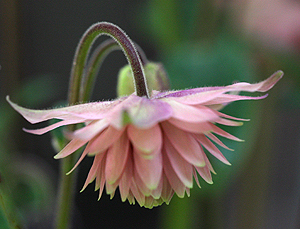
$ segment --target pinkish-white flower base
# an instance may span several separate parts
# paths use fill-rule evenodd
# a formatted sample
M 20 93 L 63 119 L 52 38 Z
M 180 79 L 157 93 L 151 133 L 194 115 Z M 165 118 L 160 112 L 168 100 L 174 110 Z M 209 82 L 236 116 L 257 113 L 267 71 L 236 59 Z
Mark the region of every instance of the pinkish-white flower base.
M 123 201 L 127 200 L 133 204 L 137 201 L 140 205 L 148 208 L 170 202 L 174 192 L 180 197 L 184 197 L 186 192 L 188 196 L 193 185 L 194 178 L 199 188 L 198 173 L 207 183 L 212 183 L 213 168 L 203 150 L 204 147 L 214 156 L 226 164 L 230 164 L 219 150 L 216 145 L 229 149 L 215 136 L 217 135 L 237 141 L 241 140 L 218 128 L 215 123 L 230 126 L 240 126 L 244 120 L 225 115 L 218 110 L 227 104 L 239 100 L 252 100 L 265 98 L 267 96 L 255 97 L 237 95 L 236 92 L 242 91 L 253 92 L 265 92 L 272 88 L 282 76 L 282 72 L 278 71 L 266 80 L 256 84 L 240 83 L 222 87 L 212 87 L 198 88 L 186 90 L 161 92 L 153 91 L 150 98 L 136 96 L 135 94 L 108 102 L 98 102 L 82 104 L 61 108 L 46 110 L 31 110 L 19 106 L 7 99 L 11 106 L 32 124 L 51 119 L 58 119 L 62 121 L 41 129 L 25 131 L 34 134 L 42 134 L 61 126 L 80 123 L 86 123 L 85 127 L 68 134 L 70 141 L 62 151 L 57 154 L 55 158 L 64 158 L 86 145 L 85 149 L 77 163 L 71 171 L 76 168 L 86 155 L 93 156 L 94 160 L 83 188 L 95 180 L 95 189 L 99 191 L 99 199 L 105 187 L 106 193 L 113 197 L 118 186 Z

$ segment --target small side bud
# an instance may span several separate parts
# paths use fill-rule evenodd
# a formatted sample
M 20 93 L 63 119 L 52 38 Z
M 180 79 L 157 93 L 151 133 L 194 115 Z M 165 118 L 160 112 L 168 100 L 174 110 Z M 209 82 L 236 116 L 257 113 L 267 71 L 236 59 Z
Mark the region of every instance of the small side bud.
M 144 70 L 148 87 L 150 93 L 151 95 L 152 90 L 162 91 L 169 90 L 169 79 L 167 74 L 162 64 L 160 63 L 149 62 L 144 66 Z M 130 95 L 131 94 L 135 91 L 134 86 L 131 67 L 129 65 L 125 65 L 119 72 L 117 88 L 117 93 L 118 97 Z

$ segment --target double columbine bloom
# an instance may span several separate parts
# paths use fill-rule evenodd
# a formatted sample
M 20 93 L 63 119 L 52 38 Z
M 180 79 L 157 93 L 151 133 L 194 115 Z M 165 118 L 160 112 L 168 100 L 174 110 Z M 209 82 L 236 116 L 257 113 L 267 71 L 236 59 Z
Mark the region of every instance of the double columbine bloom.
M 137 201 L 142 206 L 149 208 L 160 205 L 164 202 L 169 203 L 174 193 L 183 198 L 186 192 L 188 196 L 193 185 L 194 178 L 199 188 L 198 173 L 207 183 L 212 183 L 211 173 L 215 173 L 203 149 L 204 147 L 210 153 L 225 164 L 230 164 L 219 150 L 215 144 L 228 149 L 215 135 L 221 136 L 236 141 L 240 140 L 216 126 L 216 123 L 229 126 L 240 126 L 245 120 L 229 116 L 220 112 L 219 109 L 231 102 L 241 100 L 253 100 L 265 98 L 266 95 L 258 97 L 243 96 L 236 93 L 241 91 L 252 92 L 265 92 L 272 88 L 282 76 L 282 72 L 278 71 L 266 80 L 256 84 L 240 83 L 222 87 L 208 87 L 174 91 L 157 91 L 153 90 L 149 96 L 138 96 L 134 93 L 128 96 L 121 97 L 113 101 L 97 102 L 81 104 L 61 108 L 46 110 L 34 110 L 21 107 L 7 99 L 11 106 L 32 124 L 52 119 L 60 119 L 61 121 L 41 129 L 31 130 L 24 130 L 30 133 L 40 135 L 62 126 L 82 123 L 86 125 L 68 135 L 70 141 L 55 157 L 56 159 L 68 157 L 81 147 L 86 146 L 75 166 L 70 172 L 72 172 L 87 155 L 95 157 L 83 188 L 95 180 L 95 186 L 100 198 L 105 187 L 106 193 L 113 197 L 118 187 L 123 201 L 127 199 L 132 205 Z

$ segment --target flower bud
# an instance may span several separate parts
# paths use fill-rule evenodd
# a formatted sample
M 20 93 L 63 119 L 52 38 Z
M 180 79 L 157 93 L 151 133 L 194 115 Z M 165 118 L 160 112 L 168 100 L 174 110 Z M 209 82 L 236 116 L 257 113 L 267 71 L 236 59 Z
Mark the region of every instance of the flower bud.
M 165 70 L 162 64 L 160 63 L 149 62 L 144 66 L 144 70 L 148 87 L 151 96 L 151 91 L 154 90 L 161 91 L 168 90 L 169 88 L 169 79 Z M 132 74 L 131 68 L 130 65 L 127 65 L 120 69 L 118 78 L 117 93 L 118 97 L 124 96 L 132 94 L 135 90 Z

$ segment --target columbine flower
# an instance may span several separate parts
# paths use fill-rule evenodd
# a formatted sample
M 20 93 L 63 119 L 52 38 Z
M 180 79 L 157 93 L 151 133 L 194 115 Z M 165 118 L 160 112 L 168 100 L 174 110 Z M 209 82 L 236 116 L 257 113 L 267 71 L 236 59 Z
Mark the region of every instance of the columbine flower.
M 266 95 L 259 97 L 253 97 L 238 95 L 234 92 L 244 91 L 251 92 L 265 92 L 272 88 L 282 76 L 282 72 L 278 71 L 266 80 L 256 84 L 240 83 L 222 87 L 208 87 L 177 91 L 171 91 L 163 92 L 153 91 L 149 98 L 136 96 L 134 92 L 129 96 L 106 102 L 95 102 L 48 110 L 32 110 L 21 107 L 7 99 L 11 106 L 30 122 L 34 124 L 51 119 L 61 119 L 62 121 L 41 129 L 31 130 L 26 130 L 27 132 L 40 135 L 59 127 L 71 124 L 83 123 L 87 125 L 70 134 L 71 141 L 55 157 L 56 159 L 66 157 L 86 144 L 85 150 L 72 170 L 76 168 L 86 155 L 94 156 L 94 161 L 86 180 L 83 189 L 94 180 L 100 199 L 105 185 L 107 194 L 113 196 L 118 186 L 123 202 L 127 199 L 131 203 L 135 203 L 135 199 L 141 206 L 149 208 L 159 205 L 164 202 L 169 203 L 174 192 L 180 197 L 184 196 L 186 191 L 188 196 L 193 185 L 193 178 L 199 186 L 197 172 L 207 183 L 212 183 L 213 168 L 204 152 L 203 147 L 214 156 L 225 164 L 230 164 L 213 142 L 228 149 L 216 136 L 217 135 L 236 141 L 240 140 L 216 126 L 215 123 L 231 126 L 239 126 L 243 120 L 229 116 L 218 111 L 223 106 L 231 102 L 239 100 L 265 99 Z

